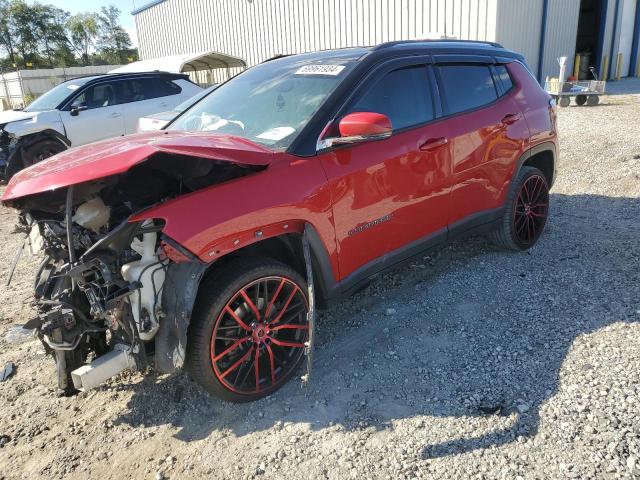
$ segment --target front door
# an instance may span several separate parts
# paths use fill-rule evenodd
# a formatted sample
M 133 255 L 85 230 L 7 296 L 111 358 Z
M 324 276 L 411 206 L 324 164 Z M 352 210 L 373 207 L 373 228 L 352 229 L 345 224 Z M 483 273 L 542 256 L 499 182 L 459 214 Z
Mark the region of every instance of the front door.
M 114 86 L 112 82 L 105 82 L 88 87 L 73 100 L 72 107 L 79 107 L 83 110 L 78 111 L 77 115 L 72 115 L 71 110 L 65 110 L 60 112 L 67 136 L 74 147 L 101 140 L 116 137 L 124 134 L 124 123 L 122 107 L 117 100 Z
M 352 103 L 341 113 L 340 118 L 351 112 L 373 112 L 387 115 L 391 121 L 394 134 L 387 139 L 340 147 L 319 156 L 327 175 L 332 193 L 334 219 L 336 230 L 341 280 L 357 273 L 365 276 L 393 263 L 407 250 L 446 230 L 448 185 L 450 173 L 446 126 L 435 119 L 435 105 L 426 65 L 420 64 L 382 70 L 364 84 Z

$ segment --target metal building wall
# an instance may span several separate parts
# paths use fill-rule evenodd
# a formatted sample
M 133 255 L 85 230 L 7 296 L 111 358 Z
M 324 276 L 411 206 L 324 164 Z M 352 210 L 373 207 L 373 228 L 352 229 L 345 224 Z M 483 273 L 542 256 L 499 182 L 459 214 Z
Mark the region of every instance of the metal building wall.
M 339 47 L 371 45 L 391 40 L 417 38 L 431 31 L 459 38 L 494 41 L 498 0 L 227 0 L 165 0 L 135 14 L 141 60 L 173 54 L 215 50 L 243 58 L 251 66 L 277 54 L 294 53 Z
M 544 49 L 542 76 L 543 81 L 548 76 L 558 77 L 559 71 L 559 65 L 556 59 L 561 56 L 567 56 L 566 69 L 567 75 L 571 75 L 573 71 L 573 67 L 575 56 L 575 51 L 580 5 L 580 0 L 548 0 L 547 22 Z
M 538 56 L 542 23 L 543 0 L 499 0 L 497 14 L 496 41 L 506 47 L 523 54 L 533 73 L 537 72 L 538 66 Z
M 608 72 L 611 71 L 611 49 L 614 33 L 614 24 L 619 21 L 620 11 L 616 12 L 616 8 L 615 8 L 617 0 L 602 0 L 607 2 L 607 12 L 604 33 L 602 33 L 603 37 L 603 45 L 600 66 L 601 64 L 601 70 L 599 73 L 600 78 L 604 79 L 608 79 Z M 607 72 L 604 72 L 605 62 L 607 66 Z M 618 17 L 616 19 L 616 13 L 618 13 Z
M 636 12 L 636 8 L 640 8 L 637 4 L 637 0 L 619 0 L 619 11 L 617 27 L 615 35 L 615 40 L 612 59 L 610 59 L 611 65 L 610 73 L 612 78 L 616 78 L 619 72 L 621 77 L 634 76 L 636 72 L 629 71 L 631 63 L 632 47 L 635 33 Z M 618 68 L 618 54 L 622 54 L 619 71 Z
M 543 12 L 545 5 L 545 0 L 499 0 L 497 19 L 496 41 L 507 47 L 523 54 L 533 73 L 537 75 L 538 71 Z M 544 44 L 544 49 L 542 60 L 541 81 L 548 76 L 557 76 L 559 72 L 558 57 L 567 56 L 567 72 L 572 72 L 573 66 L 580 5 L 580 0 L 547 0 L 546 5 L 547 11 Z

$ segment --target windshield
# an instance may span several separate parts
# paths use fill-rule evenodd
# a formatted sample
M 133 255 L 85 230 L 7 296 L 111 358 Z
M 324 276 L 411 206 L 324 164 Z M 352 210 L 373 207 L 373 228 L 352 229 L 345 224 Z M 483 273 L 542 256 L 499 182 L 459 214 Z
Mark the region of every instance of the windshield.
M 189 98 L 172 109 L 172 111 L 178 112 L 182 112 L 189 108 L 218 87 L 218 85 L 215 85 L 203 90 L 200 92 Z
M 350 55 L 299 55 L 266 62 L 250 69 L 221 86 L 176 119 L 167 130 L 213 131 L 242 137 L 273 148 L 287 148 L 329 95 L 343 79 L 355 63 L 354 53 Z
M 61 84 L 53 88 L 42 95 L 35 100 L 27 107 L 23 110 L 29 112 L 44 111 L 56 109 L 64 100 L 76 90 L 86 83 L 86 79 L 72 80 Z

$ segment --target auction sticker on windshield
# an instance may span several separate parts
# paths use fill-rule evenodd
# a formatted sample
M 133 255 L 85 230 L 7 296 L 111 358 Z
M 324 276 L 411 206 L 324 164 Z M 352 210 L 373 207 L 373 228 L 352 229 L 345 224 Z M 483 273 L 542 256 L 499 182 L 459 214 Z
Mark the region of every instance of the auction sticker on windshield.
M 307 65 L 300 68 L 294 73 L 297 75 L 325 75 L 336 76 L 340 74 L 345 67 L 344 65 L 325 65 L 315 64 L 313 65 Z

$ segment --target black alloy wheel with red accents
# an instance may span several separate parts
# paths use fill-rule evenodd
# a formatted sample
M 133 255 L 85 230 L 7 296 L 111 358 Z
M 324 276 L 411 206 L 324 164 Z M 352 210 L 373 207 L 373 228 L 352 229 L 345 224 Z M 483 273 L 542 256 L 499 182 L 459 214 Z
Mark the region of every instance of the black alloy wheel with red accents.
M 269 259 L 248 258 L 235 260 L 224 266 L 217 273 L 206 280 L 201 287 L 189 332 L 188 355 L 188 365 L 191 376 L 207 390 L 225 400 L 237 402 L 253 401 L 277 390 L 293 376 L 302 360 L 309 334 L 307 288 L 304 280 L 299 273 L 286 265 Z
M 544 174 L 535 167 L 525 166 L 520 170 L 506 203 L 506 210 L 499 227 L 492 233 L 493 239 L 498 245 L 509 249 L 522 251 L 531 248 L 539 239 L 545 227 L 549 211 L 549 189 L 548 182 Z

